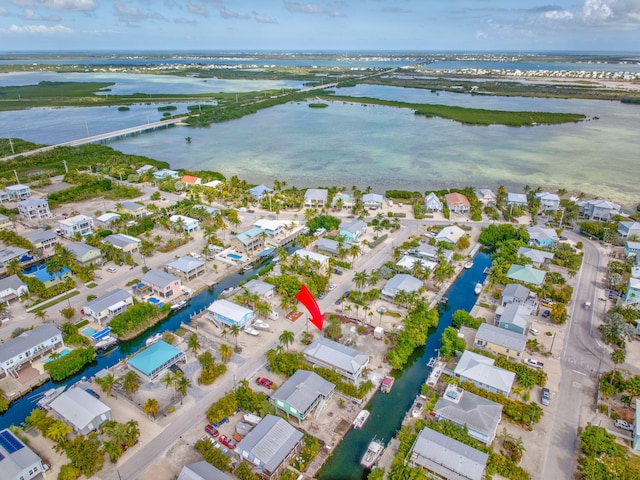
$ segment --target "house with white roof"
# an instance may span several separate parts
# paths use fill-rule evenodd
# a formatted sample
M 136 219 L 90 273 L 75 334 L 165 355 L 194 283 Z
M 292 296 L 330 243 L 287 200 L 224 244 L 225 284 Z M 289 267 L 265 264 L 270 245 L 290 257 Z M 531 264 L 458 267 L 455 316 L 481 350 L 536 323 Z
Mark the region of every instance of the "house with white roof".
M 447 242 L 454 246 L 455 246 L 460 238 L 465 235 L 465 231 L 461 228 L 455 225 L 445 227 L 434 237 L 436 242 L 440 242 L 442 241 Z
M 607 222 L 611 220 L 613 216 L 619 215 L 621 212 L 621 206 L 609 201 L 592 199 L 594 200 L 581 201 L 577 201 L 576 204 L 579 208 L 579 216 L 592 220 L 598 220 Z
M 84 215 L 78 215 L 61 220 L 59 223 L 59 227 L 65 237 L 72 238 L 77 234 L 78 234 L 84 237 L 90 235 L 93 231 L 94 227 L 94 223 L 91 217 Z
M 617 231 L 618 235 L 622 238 L 635 238 L 636 240 L 640 240 L 640 222 L 632 221 L 627 221 L 623 222 L 619 222 Z
M 474 342 L 474 347 L 483 349 L 493 353 L 503 355 L 510 359 L 515 360 L 521 359 L 526 347 L 527 336 L 488 324 L 482 323 L 477 331 Z
M 258 295 L 259 298 L 264 299 L 268 299 L 273 297 L 275 292 L 275 285 L 261 280 L 256 279 L 252 279 L 241 287 L 249 292 L 249 293 Z
M 10 301 L 19 299 L 22 294 L 28 294 L 29 290 L 26 284 L 16 275 L 12 275 L 6 277 L 0 278 L 0 302 L 6 303 L 8 307 Z
M 425 198 L 425 209 L 429 212 L 443 212 L 443 204 L 434 192 L 430 192 Z
M 0 367 L 5 375 L 10 375 L 17 378 L 17 372 L 23 368 L 26 364 L 31 364 L 34 360 L 38 359 L 51 352 L 60 346 L 64 345 L 61 332 L 55 325 L 46 323 L 29 330 L 26 330 L 18 336 L 0 344 Z
M 497 199 L 497 195 L 490 189 L 480 189 L 475 192 L 476 196 L 481 203 L 485 206 L 491 206 L 496 204 Z
M 133 298 L 131 293 L 123 289 L 116 289 L 84 304 L 82 308 L 82 313 L 84 317 L 101 325 L 105 325 L 115 316 L 127 310 L 133 303 Z
M 346 242 L 353 243 L 357 241 L 366 231 L 367 225 L 364 221 L 357 219 L 352 219 L 354 220 L 340 222 L 339 231 L 339 235 L 344 238 Z
M 50 410 L 55 418 L 63 421 L 73 428 L 73 430 L 76 434 L 85 435 L 97 429 L 103 424 L 111 419 L 111 408 L 82 389 L 82 388 L 76 387 L 65 391 L 52 401 L 49 405 Z
M 353 198 L 349 195 L 343 192 L 339 192 L 333 197 L 332 202 L 332 206 L 336 208 L 340 208 L 344 210 L 352 209 L 354 203 Z
M 503 307 L 499 306 L 496 310 L 495 320 L 498 327 L 526 336 L 529 326 L 531 307 L 517 303 L 510 303 Z
M 280 234 L 284 231 L 284 227 L 286 222 L 275 220 L 261 219 L 256 221 L 254 225 L 262 230 L 269 237 L 274 237 Z
M 220 299 L 213 302 L 207 309 L 207 313 L 205 316 L 217 326 L 223 328 L 236 326 L 242 329 L 248 326 L 254 320 L 255 316 L 254 311 L 224 299 Z
M 362 352 L 324 337 L 319 337 L 303 351 L 303 355 L 310 364 L 331 369 L 356 384 L 360 382 L 362 376 L 369 363 L 369 356 Z
M 184 465 L 178 476 L 177 480 L 234 480 L 234 478 L 225 473 L 206 461 L 201 461 L 185 465 Z
M 103 244 L 108 244 L 121 251 L 125 253 L 132 254 L 137 253 L 141 246 L 142 240 L 138 238 L 124 234 L 113 234 L 108 236 L 103 239 Z
M 136 170 L 136 172 L 138 175 L 142 175 L 146 173 L 148 173 L 156 169 L 156 167 L 152 165 L 144 165 Z
M 176 179 L 180 178 L 180 173 L 177 171 L 172 170 L 168 169 L 163 169 L 152 173 L 153 177 L 161 180 L 169 178 Z
M 108 212 L 96 218 L 96 221 L 99 226 L 108 230 L 113 222 L 114 223 L 117 219 L 121 218 L 121 215 L 112 212 Z
M 8 193 L 11 200 L 18 201 L 25 200 L 31 196 L 31 191 L 29 185 L 18 184 L 12 185 L 5 187 L 5 189 Z
M 416 262 L 420 263 L 422 266 L 424 268 L 431 271 L 439 264 L 433 261 L 422 258 L 407 255 L 403 255 L 400 259 L 395 265 L 409 272 L 412 270 Z
M 168 219 L 172 224 L 174 228 L 178 229 L 184 232 L 189 232 L 194 231 L 200 228 L 200 221 L 197 219 L 189 217 L 182 215 L 173 215 Z
M 165 271 L 179 277 L 184 281 L 191 281 L 200 276 L 204 275 L 205 271 L 205 262 L 189 256 L 183 256 L 165 265 Z
M 37 221 L 52 218 L 53 216 L 49 208 L 48 200 L 46 198 L 42 199 L 36 198 L 28 198 L 17 203 L 19 216 L 26 221 Z
M 11 198 L 8 192 L 5 190 L 0 189 L 0 204 L 2 204 L 11 200 Z
M 43 478 L 46 472 L 43 466 L 42 459 L 17 436 L 10 429 L 5 429 L 0 432 L 0 480 L 30 480 L 34 478 Z
M 308 189 L 305 193 L 303 206 L 306 207 L 324 208 L 327 204 L 328 194 L 328 189 Z
M 478 387 L 490 392 L 503 394 L 508 397 L 515 380 L 515 373 L 495 366 L 494 359 L 466 350 L 465 350 L 459 360 L 454 370 L 454 375 L 462 381 L 469 381 Z
M 384 201 L 384 197 L 382 195 L 373 193 L 363 194 L 362 199 L 363 207 L 370 210 L 376 210 L 382 207 Z
M 331 398 L 335 389 L 335 385 L 319 376 L 317 373 L 306 370 L 297 370 L 294 374 L 281 385 L 276 391 L 271 394 L 270 402 L 274 405 L 276 415 L 280 411 L 287 415 L 287 418 L 293 417 L 297 419 L 299 424 L 310 415 L 314 409 L 321 410 L 326 402 Z
M 507 192 L 507 200 L 506 205 L 508 206 L 512 205 L 520 207 L 526 207 L 528 204 L 528 202 L 526 194 L 519 193 L 515 193 Z
M 540 202 L 542 212 L 543 211 L 557 211 L 560 207 L 560 198 L 557 194 L 553 194 L 548 192 L 540 192 L 535 194 L 535 198 L 537 198 Z
M 329 267 L 329 263 L 330 257 L 323 255 L 322 254 L 304 249 L 299 249 L 294 252 L 293 255 L 303 260 L 307 259 L 313 262 L 316 262 L 318 266 L 318 271 L 324 274 L 328 271 Z
M 401 291 L 408 293 L 415 292 L 420 292 L 424 286 L 422 281 L 408 274 L 397 274 L 388 281 L 381 291 L 382 295 L 384 295 L 393 298 Z
M 409 252 L 410 253 L 434 262 L 438 262 L 441 258 L 448 263 L 452 263 L 454 252 L 451 250 L 441 248 L 431 245 L 425 243 L 421 243 L 416 249 Z

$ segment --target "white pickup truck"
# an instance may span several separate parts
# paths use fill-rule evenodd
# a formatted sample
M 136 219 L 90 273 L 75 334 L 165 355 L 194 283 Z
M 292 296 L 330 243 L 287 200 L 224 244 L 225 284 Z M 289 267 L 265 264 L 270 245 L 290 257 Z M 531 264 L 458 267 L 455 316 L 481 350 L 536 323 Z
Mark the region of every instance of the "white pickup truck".
M 544 368 L 544 364 L 541 362 L 534 359 L 531 359 L 528 358 L 523 360 L 523 362 L 527 365 L 534 368 L 542 369 Z

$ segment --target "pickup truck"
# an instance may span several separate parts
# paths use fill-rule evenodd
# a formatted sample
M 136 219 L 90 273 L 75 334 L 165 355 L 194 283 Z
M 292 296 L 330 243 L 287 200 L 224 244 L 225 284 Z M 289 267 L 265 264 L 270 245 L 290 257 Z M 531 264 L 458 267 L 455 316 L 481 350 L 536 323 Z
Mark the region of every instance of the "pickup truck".
M 544 364 L 541 362 L 534 359 L 530 359 L 528 358 L 523 360 L 523 362 L 527 365 L 534 368 L 542 369 L 544 368 Z

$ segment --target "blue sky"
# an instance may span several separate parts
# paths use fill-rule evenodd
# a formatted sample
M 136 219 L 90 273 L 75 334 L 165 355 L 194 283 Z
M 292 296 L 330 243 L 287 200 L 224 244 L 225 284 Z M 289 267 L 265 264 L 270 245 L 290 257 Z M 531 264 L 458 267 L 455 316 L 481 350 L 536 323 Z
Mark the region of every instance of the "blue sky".
M 295 51 L 324 50 L 415 50 L 419 51 L 456 50 L 540 51 L 544 50 L 617 51 L 640 51 L 640 0 L 552 0 L 547 1 L 513 0 L 328 0 L 298 1 L 276 0 L 0 0 L 0 51 L 33 50 L 281 50 Z

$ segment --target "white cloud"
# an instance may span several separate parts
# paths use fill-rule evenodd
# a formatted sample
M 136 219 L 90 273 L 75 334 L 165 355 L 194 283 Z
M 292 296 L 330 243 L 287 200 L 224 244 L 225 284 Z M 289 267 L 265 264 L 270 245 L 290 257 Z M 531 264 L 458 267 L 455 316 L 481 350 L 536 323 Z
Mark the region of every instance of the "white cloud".
M 22 26 L 13 24 L 7 29 L 0 29 L 1 33 L 34 35 L 65 35 L 73 33 L 75 31 L 62 25 L 51 26 L 39 25 L 24 25 Z
M 251 13 L 253 14 L 254 18 L 257 23 L 275 24 L 279 23 L 277 21 L 271 17 L 264 15 L 259 14 L 255 11 Z
M 115 16 L 119 18 L 122 21 L 129 24 L 151 19 L 154 20 L 166 20 L 162 15 L 155 12 L 147 11 L 143 11 L 136 7 L 131 7 L 123 5 L 119 0 L 114 1 Z
M 179 18 L 174 19 L 174 23 L 179 24 L 189 24 L 193 25 L 197 24 L 197 21 L 194 19 L 189 19 L 181 17 Z
M 297 2 L 291 2 L 285 1 L 284 4 L 285 8 L 290 12 L 307 14 L 316 14 L 327 15 L 333 17 L 344 17 L 345 15 L 342 11 L 331 11 L 320 5 L 309 3 L 304 4 Z
M 13 5 L 29 8 L 33 7 L 36 8 L 44 8 L 52 10 L 88 11 L 92 11 L 96 9 L 97 5 L 95 0 L 10 0 Z
M 544 13 L 543 15 L 546 19 L 553 20 L 570 20 L 574 17 L 572 13 L 566 10 L 551 10 Z
M 36 12 L 30 9 L 25 9 L 23 16 L 24 20 L 39 21 L 61 22 L 61 17 L 57 15 L 43 16 Z
M 195 2 L 190 1 L 188 2 L 187 3 L 187 10 L 191 13 L 205 17 L 208 16 L 208 10 L 206 6 Z
M 223 6 L 219 7 L 219 13 L 222 18 L 229 19 L 250 19 L 249 15 L 239 13 L 231 10 Z
M 0 7 L 0 16 L 8 16 L 10 15 L 9 11 L 5 8 L 4 7 Z
M 582 10 L 582 20 L 587 24 L 592 26 L 597 25 L 611 27 L 632 28 L 636 28 L 640 26 L 640 2 L 637 0 L 585 0 Z
M 482 31 L 478 31 L 475 35 L 475 38 L 479 40 L 484 40 L 488 38 L 489 38 L 489 34 L 486 32 Z

